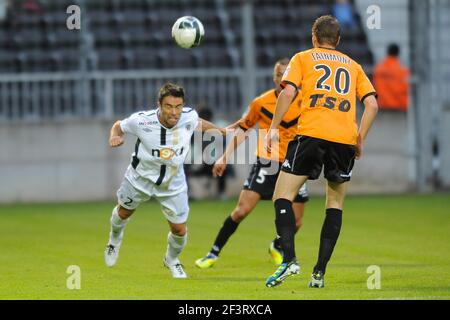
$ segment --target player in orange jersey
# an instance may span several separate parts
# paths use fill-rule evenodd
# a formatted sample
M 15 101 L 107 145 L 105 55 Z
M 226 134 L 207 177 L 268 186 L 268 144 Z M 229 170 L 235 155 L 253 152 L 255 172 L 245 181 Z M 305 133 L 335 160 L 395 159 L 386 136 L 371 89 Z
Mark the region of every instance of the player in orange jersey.
M 277 141 L 277 128 L 284 115 L 289 109 L 292 98 L 301 90 L 302 98 L 302 106 L 295 139 L 289 143 L 287 154 L 277 181 L 273 197 L 276 216 L 275 222 L 284 256 L 283 262 L 274 273 L 266 280 L 266 286 L 271 287 L 278 285 L 288 276 L 299 273 L 300 268 L 295 256 L 295 219 L 292 208 L 292 202 L 298 189 L 309 179 L 317 179 L 324 167 L 324 175 L 327 180 L 326 199 L 326 214 L 321 233 L 318 260 L 314 268 L 309 287 L 323 287 L 326 266 L 331 256 L 340 232 L 342 221 L 342 212 L 347 184 L 351 177 L 354 160 L 361 157 L 363 144 L 378 110 L 375 90 L 360 65 L 346 55 L 336 50 L 340 40 L 340 24 L 333 16 L 321 16 L 314 22 L 312 29 L 312 49 L 300 52 L 293 56 L 282 79 L 282 90 L 278 97 L 276 109 L 270 129 L 265 138 L 266 148 L 271 151 L 272 141 Z M 365 108 L 359 128 L 356 122 L 356 97 L 364 104 Z
M 236 207 L 224 222 L 211 249 L 205 257 L 196 260 L 196 264 L 200 269 L 208 268 L 215 264 L 221 251 L 230 237 L 236 230 L 240 222 L 244 220 L 252 211 L 260 200 L 268 200 L 272 198 L 275 185 L 281 167 L 281 163 L 285 157 L 288 143 L 295 135 L 296 127 L 300 111 L 301 97 L 297 95 L 292 100 L 291 107 L 278 126 L 280 133 L 279 145 L 276 151 L 269 153 L 265 150 L 263 140 L 264 134 L 260 135 L 257 151 L 257 163 L 253 165 L 251 172 L 243 187 Z M 222 175 L 229 161 L 229 157 L 246 137 L 246 131 L 258 124 L 260 130 L 269 128 L 275 109 L 278 94 L 281 90 L 280 83 L 290 59 L 285 58 L 277 61 L 274 67 L 273 80 L 276 88 L 267 91 L 252 101 L 246 115 L 236 123 L 235 139 L 227 148 L 224 154 L 216 162 L 213 168 L 213 175 L 218 177 Z M 309 199 L 305 184 L 297 193 L 293 200 L 293 209 L 295 216 L 295 233 L 300 228 L 305 202 Z M 277 237 L 270 243 L 269 252 L 277 265 L 283 261 L 283 254 Z

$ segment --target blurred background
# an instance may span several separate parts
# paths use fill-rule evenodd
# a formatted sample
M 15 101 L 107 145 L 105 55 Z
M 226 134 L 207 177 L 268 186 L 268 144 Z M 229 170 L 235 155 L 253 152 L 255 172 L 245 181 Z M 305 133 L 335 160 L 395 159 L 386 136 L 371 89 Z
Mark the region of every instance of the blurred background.
M 113 150 L 107 144 L 111 124 L 138 110 L 154 108 L 159 87 L 168 80 L 184 86 L 187 92 L 187 101 L 210 115 L 211 121 L 224 125 L 238 120 L 254 97 L 273 87 L 272 72 L 274 61 L 311 47 L 311 25 L 319 15 L 334 14 L 343 27 L 339 49 L 360 63 L 374 81 L 379 93 L 380 112 L 367 141 L 363 159 L 356 164 L 349 192 L 387 194 L 414 192 L 427 193 L 450 190 L 450 32 L 450 1 L 444 0 L 211 0 L 91 0 L 87 1 L 41 0 L 0 0 L 0 203 L 113 200 L 133 150 L 134 139 L 129 137 L 124 147 Z M 234 165 L 226 181 L 217 183 L 205 174 L 203 168 L 187 168 L 194 173 L 190 179 L 191 195 L 196 198 L 237 195 L 248 173 L 249 165 Z M 171 39 L 171 26 L 182 15 L 193 15 L 200 19 L 205 27 L 205 40 L 199 47 L 189 50 L 178 48 Z M 80 28 L 69 29 L 66 22 L 74 12 L 66 10 L 72 4 L 80 7 Z M 323 179 L 310 184 L 311 194 L 323 193 Z

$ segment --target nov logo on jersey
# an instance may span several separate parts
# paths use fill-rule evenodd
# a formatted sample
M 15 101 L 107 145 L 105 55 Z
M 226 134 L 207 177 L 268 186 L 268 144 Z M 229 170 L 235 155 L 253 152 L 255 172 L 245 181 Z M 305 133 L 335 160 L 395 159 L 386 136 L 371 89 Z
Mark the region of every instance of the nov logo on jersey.
M 168 160 L 172 158 L 174 156 L 179 156 L 183 154 L 184 148 L 183 146 L 181 149 L 175 150 L 168 148 L 156 149 L 152 149 L 152 156 L 157 157 L 158 157 L 164 160 Z

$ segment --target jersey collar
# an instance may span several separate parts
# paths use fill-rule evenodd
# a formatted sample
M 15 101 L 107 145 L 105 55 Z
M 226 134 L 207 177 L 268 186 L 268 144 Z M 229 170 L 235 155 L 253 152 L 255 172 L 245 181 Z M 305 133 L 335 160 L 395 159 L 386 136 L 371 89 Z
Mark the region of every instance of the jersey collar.
M 318 46 L 319 47 L 315 47 L 318 48 L 328 50 L 336 51 L 336 48 L 329 48 Z

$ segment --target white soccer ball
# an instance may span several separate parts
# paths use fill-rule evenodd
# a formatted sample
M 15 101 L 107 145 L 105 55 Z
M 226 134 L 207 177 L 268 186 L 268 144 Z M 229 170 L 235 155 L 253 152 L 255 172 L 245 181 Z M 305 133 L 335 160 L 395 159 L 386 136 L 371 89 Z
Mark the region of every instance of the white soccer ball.
M 187 49 L 192 48 L 198 46 L 201 42 L 203 38 L 205 33 L 204 28 L 200 20 L 192 16 L 184 16 L 177 19 L 172 28 L 172 37 L 177 44 L 181 47 Z

